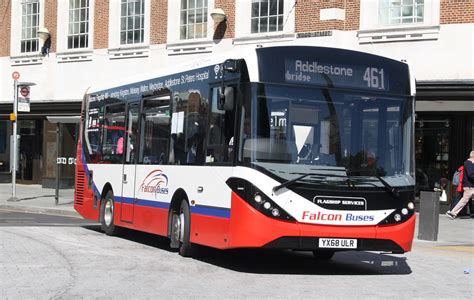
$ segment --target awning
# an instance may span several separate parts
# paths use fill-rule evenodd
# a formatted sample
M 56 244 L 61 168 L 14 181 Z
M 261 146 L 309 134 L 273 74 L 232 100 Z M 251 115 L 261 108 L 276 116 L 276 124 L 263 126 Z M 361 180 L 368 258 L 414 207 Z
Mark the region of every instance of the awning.
M 416 100 L 427 101 L 433 100 L 452 101 L 474 101 L 474 80 L 443 80 L 439 81 L 416 81 Z
M 47 120 L 51 123 L 63 123 L 76 124 L 80 122 L 80 116 L 46 116 Z

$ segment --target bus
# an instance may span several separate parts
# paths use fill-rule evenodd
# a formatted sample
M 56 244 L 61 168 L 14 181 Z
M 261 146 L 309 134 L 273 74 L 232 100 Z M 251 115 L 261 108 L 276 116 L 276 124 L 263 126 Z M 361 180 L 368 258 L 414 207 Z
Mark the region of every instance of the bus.
M 83 218 L 99 221 L 106 235 L 115 235 L 122 227 L 169 237 L 171 247 L 184 256 L 192 256 L 198 244 L 220 249 L 247 248 L 267 248 L 312 251 L 317 258 L 330 259 L 336 251 L 356 250 L 404 253 L 411 250 L 415 224 L 414 125 L 414 79 L 407 63 L 371 54 L 341 49 L 306 46 L 262 47 L 194 61 L 187 65 L 101 88 L 89 89 L 84 96 L 77 152 L 74 207 Z

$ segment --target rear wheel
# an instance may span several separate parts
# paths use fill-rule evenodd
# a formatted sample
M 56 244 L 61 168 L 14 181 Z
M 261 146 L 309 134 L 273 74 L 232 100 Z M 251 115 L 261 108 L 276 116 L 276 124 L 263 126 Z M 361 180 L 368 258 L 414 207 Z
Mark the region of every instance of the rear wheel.
M 334 256 L 335 252 L 336 251 L 326 250 L 313 250 L 313 254 L 315 258 L 315 259 L 320 260 L 329 260 Z
M 101 229 L 108 235 L 116 235 L 118 232 L 118 227 L 114 223 L 114 213 L 115 213 L 113 191 L 108 191 L 104 199 L 102 199 L 100 209 L 100 217 Z

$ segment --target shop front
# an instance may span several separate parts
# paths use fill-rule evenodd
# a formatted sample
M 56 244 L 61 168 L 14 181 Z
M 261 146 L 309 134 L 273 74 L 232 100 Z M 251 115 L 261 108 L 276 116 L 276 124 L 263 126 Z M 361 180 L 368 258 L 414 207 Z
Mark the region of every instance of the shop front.
M 421 191 L 431 191 L 438 190 L 441 194 L 440 200 L 442 209 L 447 210 L 455 194 L 451 181 L 455 171 L 463 162 L 474 147 L 474 81 L 464 81 L 462 82 L 417 82 L 415 136 L 416 180 L 417 195 Z
M 74 115 L 77 119 L 80 113 L 80 102 L 70 102 L 66 103 L 31 103 L 31 112 L 18 114 L 18 131 L 19 139 L 17 172 L 16 176 L 18 184 L 40 184 L 44 187 L 53 188 L 56 183 L 56 175 L 59 169 L 60 179 L 60 186 L 72 188 L 74 184 L 75 160 L 75 147 L 77 138 L 78 124 L 75 122 L 57 123 L 59 115 L 68 119 Z M 10 142 L 12 135 L 12 122 L 8 120 L 11 109 L 11 103 L 8 104 L 0 104 L 0 182 L 8 183 L 12 180 L 10 168 Z

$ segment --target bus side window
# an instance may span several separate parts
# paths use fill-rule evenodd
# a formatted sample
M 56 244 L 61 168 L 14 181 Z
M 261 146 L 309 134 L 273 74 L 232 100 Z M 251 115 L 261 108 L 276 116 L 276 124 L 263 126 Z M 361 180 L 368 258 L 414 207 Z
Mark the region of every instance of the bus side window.
M 99 108 L 95 104 L 92 108 L 92 103 L 87 112 L 86 122 L 85 127 L 85 136 L 84 134 L 86 149 L 86 157 L 88 162 L 97 163 L 101 160 L 101 141 L 103 126 L 103 120 L 100 116 L 99 112 Z
M 129 105 L 127 124 L 127 137 L 126 146 L 125 163 L 134 164 L 136 161 L 137 142 L 138 132 L 138 128 L 139 108 L 138 103 L 134 103 Z
M 140 134 L 141 137 L 140 148 L 139 162 L 143 164 L 168 164 L 169 157 L 170 133 L 170 95 L 168 90 L 166 94 L 148 99 L 144 101 Z
M 219 110 L 218 107 L 220 88 L 213 88 L 211 94 L 210 119 L 207 142 L 206 159 L 206 163 L 227 163 L 232 161 L 231 156 L 233 144 L 232 138 L 234 133 L 234 116 L 235 110 L 229 111 Z
M 114 104 L 106 107 L 103 130 L 102 159 L 104 162 L 113 163 L 123 163 L 123 154 L 125 131 L 125 105 L 122 103 L 119 104 Z
M 175 164 L 202 165 L 204 162 L 204 146 L 206 133 L 208 110 L 208 104 L 207 97 L 201 95 L 201 90 L 194 90 L 190 92 L 175 92 L 173 99 L 173 111 L 171 123 L 171 132 L 172 144 L 171 148 L 170 163 Z

